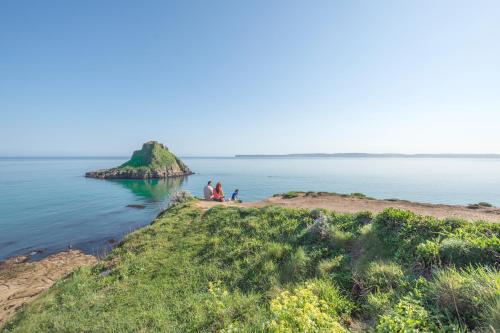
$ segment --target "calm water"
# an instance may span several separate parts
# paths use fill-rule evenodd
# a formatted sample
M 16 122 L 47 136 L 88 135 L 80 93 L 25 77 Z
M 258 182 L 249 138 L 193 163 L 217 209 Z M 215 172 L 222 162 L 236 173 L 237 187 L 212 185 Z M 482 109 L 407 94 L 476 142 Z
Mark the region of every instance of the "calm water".
M 485 201 L 500 206 L 500 159 L 405 159 L 347 158 L 259 159 L 209 158 L 183 158 L 196 174 L 187 178 L 164 181 L 112 181 L 83 178 L 84 171 L 115 166 L 127 159 L 87 159 L 0 159 L 0 259 L 14 255 L 29 253 L 38 249 L 44 249 L 36 258 L 67 248 L 69 244 L 93 254 L 97 254 L 131 230 L 149 223 L 166 204 L 171 193 L 182 187 L 199 196 L 207 180 L 222 181 L 228 195 L 236 187 L 240 189 L 240 198 L 246 201 L 261 199 L 276 193 L 294 190 L 329 191 L 341 193 L 361 192 L 377 198 L 396 198 L 435 203 L 464 204 Z M 146 205 L 145 209 L 126 208 L 130 204 Z

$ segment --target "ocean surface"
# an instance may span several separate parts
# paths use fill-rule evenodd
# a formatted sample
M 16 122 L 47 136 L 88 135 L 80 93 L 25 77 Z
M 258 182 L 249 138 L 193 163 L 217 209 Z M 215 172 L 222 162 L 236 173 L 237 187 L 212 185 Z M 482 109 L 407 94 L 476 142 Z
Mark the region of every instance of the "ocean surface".
M 486 201 L 500 207 L 500 159 L 350 158 L 182 158 L 196 174 L 185 178 L 149 181 L 123 180 L 118 181 L 91 179 L 83 177 L 85 172 L 118 165 L 125 162 L 125 158 L 0 158 L 0 259 L 15 255 L 30 254 L 36 259 L 72 246 L 93 254 L 101 255 L 130 231 L 150 223 L 154 218 L 168 203 L 170 194 L 182 188 L 191 191 L 194 195 L 201 196 L 203 187 L 208 180 L 221 181 L 227 196 L 236 188 L 240 188 L 240 198 L 246 202 L 265 198 L 273 194 L 294 190 L 311 191 L 327 191 L 341 193 L 361 192 L 378 199 L 397 198 L 430 203 L 465 204 Z M 130 204 L 144 205 L 145 209 L 129 208 Z

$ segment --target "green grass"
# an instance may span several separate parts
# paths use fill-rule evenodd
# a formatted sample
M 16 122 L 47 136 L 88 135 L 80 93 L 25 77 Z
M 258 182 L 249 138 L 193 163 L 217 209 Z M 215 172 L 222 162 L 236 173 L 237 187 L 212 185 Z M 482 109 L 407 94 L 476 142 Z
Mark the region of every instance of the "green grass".
M 498 268 L 500 227 L 496 224 L 437 220 L 390 208 L 374 218 L 369 214 L 339 214 L 323 210 L 290 209 L 272 206 L 261 208 L 216 207 L 204 212 L 191 202 L 178 204 L 160 215 L 153 224 L 128 235 L 123 242 L 95 267 L 79 269 L 23 309 L 1 332 L 326 332 L 344 332 L 354 330 L 358 327 L 379 332 L 486 330 L 489 326 L 497 328 L 500 285 Z
M 289 199 L 298 197 L 305 194 L 305 192 L 292 191 L 282 194 L 282 198 L 285 199 Z
M 375 200 L 375 198 L 371 197 L 368 196 L 362 193 L 357 192 L 349 194 L 339 194 L 335 192 L 315 192 L 311 191 L 307 192 L 297 191 L 291 191 L 286 193 L 278 194 L 273 195 L 276 196 L 280 196 L 284 199 L 290 199 L 302 196 L 310 197 L 329 196 L 337 196 L 357 198 L 360 199 Z
M 181 161 L 173 154 L 162 145 L 156 142 L 150 142 L 144 144 L 141 150 L 138 150 L 134 152 L 130 160 L 120 166 L 121 169 L 142 169 L 147 170 L 156 169 L 162 167 L 168 167 L 176 165 L 176 164 L 183 165 Z

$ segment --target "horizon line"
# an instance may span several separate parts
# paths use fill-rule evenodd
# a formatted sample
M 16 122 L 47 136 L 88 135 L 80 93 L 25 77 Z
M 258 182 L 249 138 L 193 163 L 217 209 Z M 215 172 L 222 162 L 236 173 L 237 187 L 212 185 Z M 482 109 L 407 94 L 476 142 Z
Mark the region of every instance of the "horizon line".
M 462 158 L 473 157 L 494 158 L 500 158 L 500 153 L 371 153 L 349 152 L 347 153 L 299 153 L 277 154 L 245 154 L 223 155 L 179 155 L 180 158 L 242 158 L 253 157 L 270 158 L 303 157 L 411 157 L 439 157 Z M 0 159 L 56 159 L 60 158 L 73 159 L 96 159 L 100 158 L 105 159 L 125 159 L 130 158 L 130 155 L 127 156 L 123 155 L 20 155 L 16 156 L 0 155 Z
M 238 154 L 233 157 L 238 158 L 253 158 L 257 157 L 264 158 L 282 158 L 305 157 L 338 157 L 367 158 L 373 157 L 390 158 L 432 158 L 500 158 L 500 153 L 366 153 L 352 152 L 350 153 L 303 153 L 281 154 Z

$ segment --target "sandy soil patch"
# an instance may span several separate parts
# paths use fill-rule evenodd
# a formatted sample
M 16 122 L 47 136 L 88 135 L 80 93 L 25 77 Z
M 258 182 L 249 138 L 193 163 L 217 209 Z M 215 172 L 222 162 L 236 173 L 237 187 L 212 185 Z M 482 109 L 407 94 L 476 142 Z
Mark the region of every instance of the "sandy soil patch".
M 94 256 L 87 255 L 77 250 L 72 250 L 54 254 L 42 260 L 33 262 L 27 262 L 28 256 L 21 256 L 12 258 L 0 263 L 0 328 L 10 318 L 14 315 L 15 311 L 38 296 L 39 294 L 47 289 L 60 279 L 78 267 L 88 265 L 92 265 L 97 262 Z
M 458 218 L 473 221 L 481 220 L 491 222 L 500 223 L 500 208 L 485 208 L 470 209 L 465 206 L 421 203 L 398 200 L 383 200 L 363 199 L 354 197 L 337 195 L 327 193 L 323 194 L 316 193 L 312 195 L 301 194 L 295 198 L 286 199 L 280 196 L 272 197 L 261 201 L 240 203 L 230 202 L 226 202 L 222 203 L 209 201 L 198 201 L 197 206 L 207 209 L 217 205 L 248 207 L 262 207 L 268 205 L 277 205 L 287 207 L 311 209 L 318 208 L 322 208 L 343 213 L 354 213 L 363 211 L 367 211 L 377 214 L 387 208 L 392 207 L 412 211 L 418 214 L 426 216 L 432 216 L 438 218 Z

